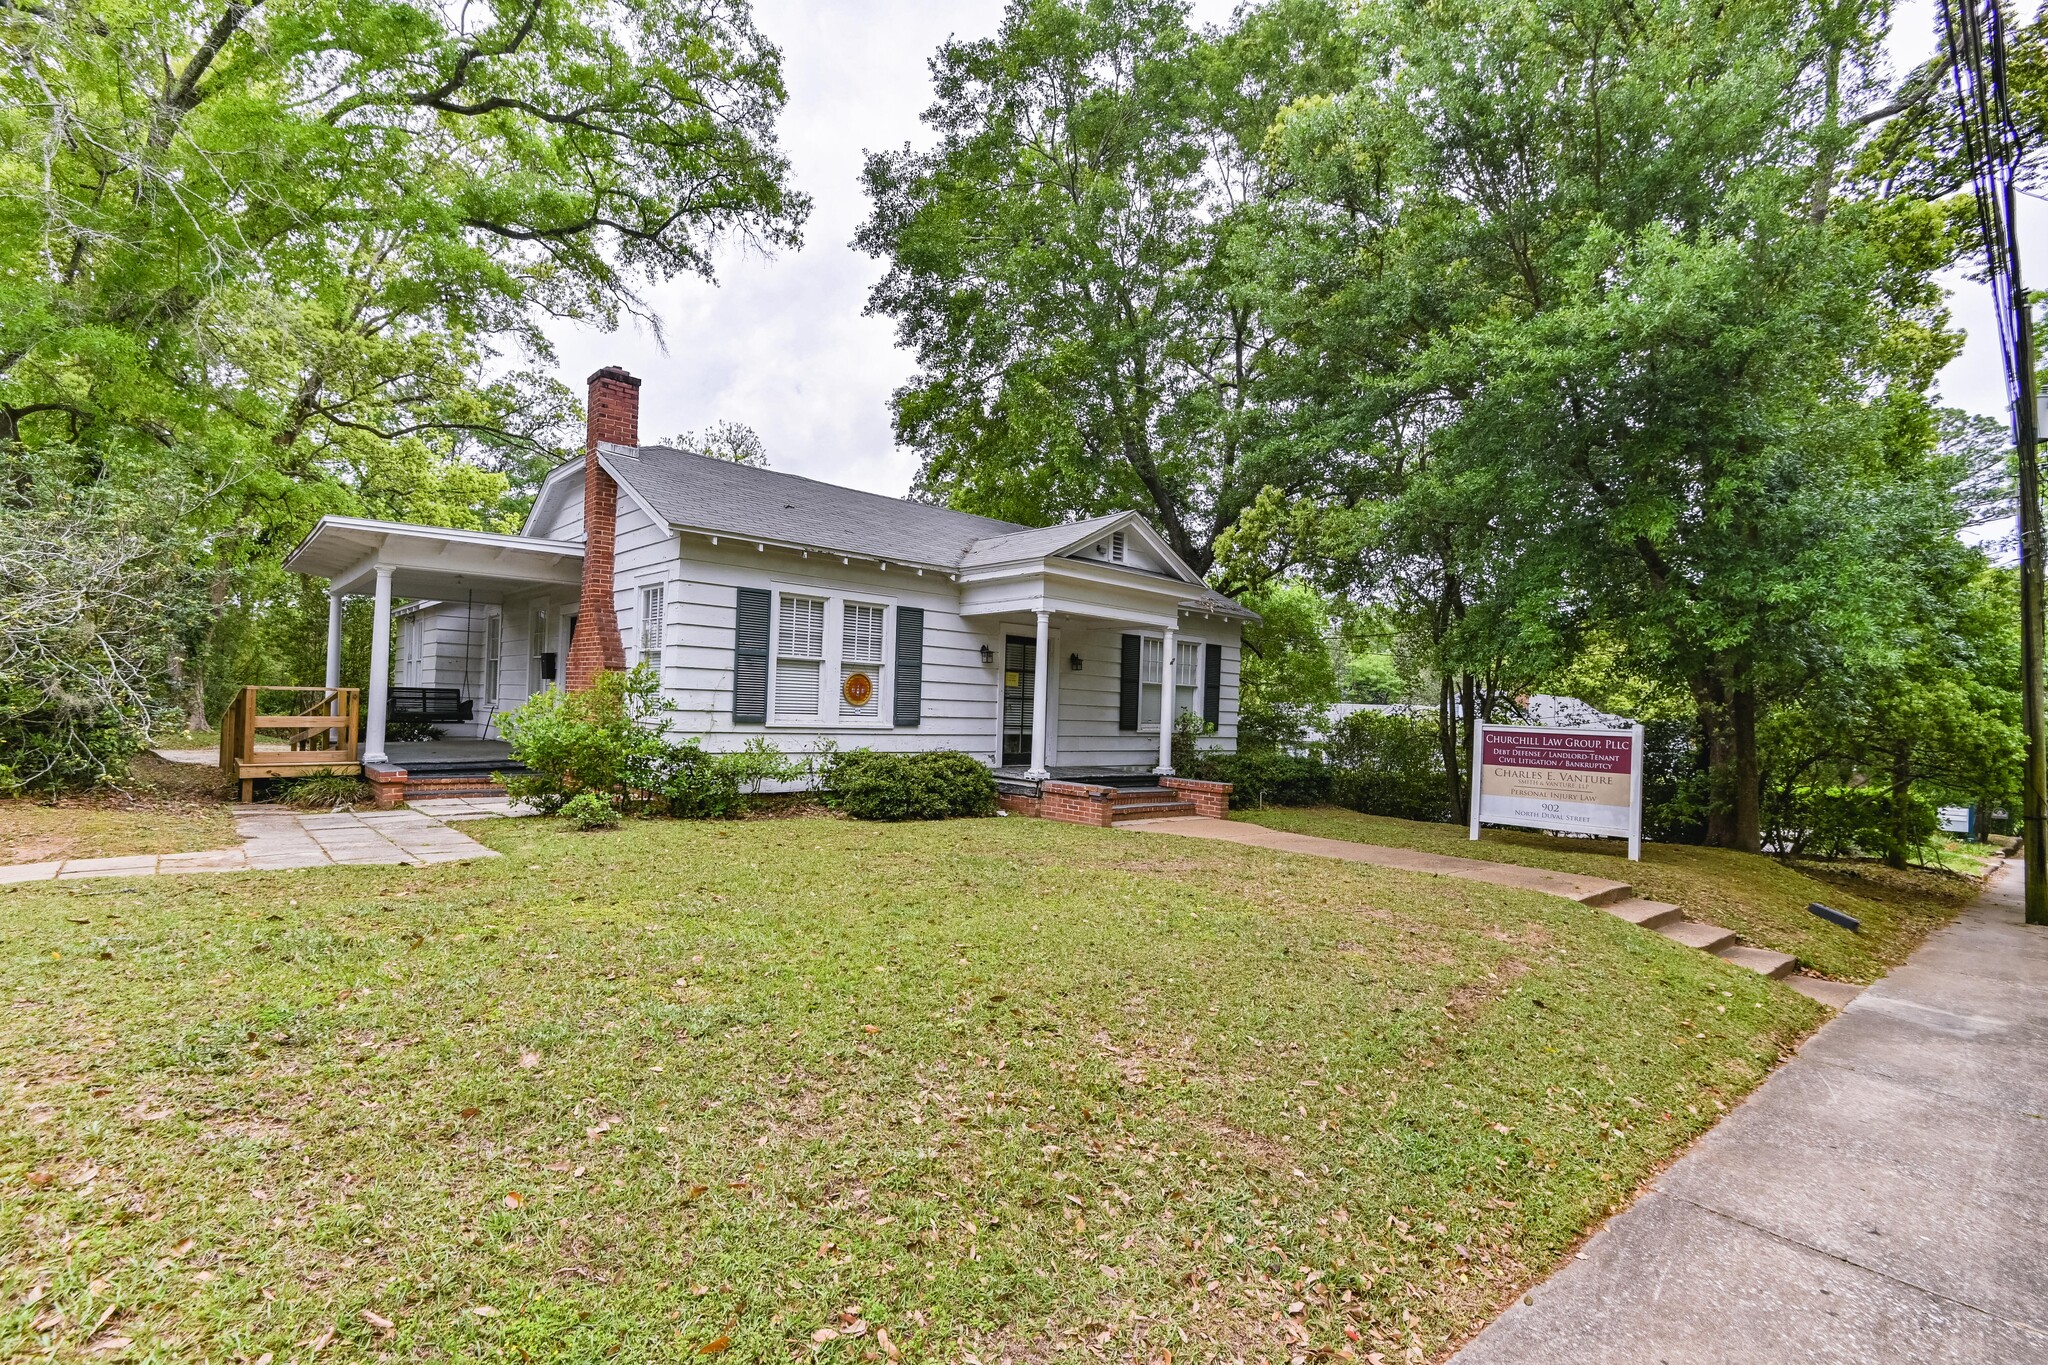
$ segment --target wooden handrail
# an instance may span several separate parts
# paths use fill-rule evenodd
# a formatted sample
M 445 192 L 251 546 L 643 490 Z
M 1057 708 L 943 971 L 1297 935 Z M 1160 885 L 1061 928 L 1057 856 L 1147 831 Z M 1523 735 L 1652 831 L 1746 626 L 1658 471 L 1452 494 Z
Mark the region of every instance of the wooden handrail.
M 239 784 L 243 801 L 252 800 L 255 777 L 282 775 L 275 769 L 360 770 L 360 694 L 358 689 L 280 685 L 276 686 L 246 686 L 236 693 L 219 723 L 221 772 Z M 261 693 L 314 694 L 320 699 L 309 710 L 275 714 L 258 711 Z M 256 740 L 260 730 L 293 732 L 291 755 L 257 753 Z

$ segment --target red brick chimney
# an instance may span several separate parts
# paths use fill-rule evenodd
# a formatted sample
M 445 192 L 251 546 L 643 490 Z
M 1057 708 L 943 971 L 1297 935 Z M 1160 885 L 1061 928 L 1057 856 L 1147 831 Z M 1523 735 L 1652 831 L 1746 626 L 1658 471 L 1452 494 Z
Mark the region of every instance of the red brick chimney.
M 566 666 L 566 688 L 571 691 L 586 690 L 600 670 L 623 670 L 626 664 L 614 606 L 614 562 L 618 489 L 614 480 L 600 465 L 595 453 L 599 441 L 632 447 L 638 446 L 638 400 L 641 381 L 622 369 L 608 366 L 589 377 L 584 482 L 585 551 L 582 572 L 579 614 Z

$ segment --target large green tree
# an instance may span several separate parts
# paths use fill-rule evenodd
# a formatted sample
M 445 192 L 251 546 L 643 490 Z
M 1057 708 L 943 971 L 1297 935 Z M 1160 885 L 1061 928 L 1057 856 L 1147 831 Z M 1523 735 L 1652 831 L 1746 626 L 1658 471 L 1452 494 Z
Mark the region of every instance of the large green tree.
M 1926 496 L 1938 444 L 1928 386 L 1953 349 L 1931 276 L 1949 257 L 1943 214 L 1919 199 L 1844 195 L 1840 176 L 1884 99 L 1872 65 L 1884 13 L 1878 6 L 1585 1 L 1538 9 L 1483 0 L 1394 0 L 1361 11 L 1364 80 L 1338 96 L 1290 108 L 1271 140 L 1278 168 L 1264 299 L 1277 331 L 1271 400 L 1337 460 L 1374 470 L 1360 503 L 1318 510 L 1325 526 L 1363 528 L 1325 540 L 1326 572 L 1368 594 L 1405 581 L 1386 562 L 1409 563 L 1447 677 L 1461 676 L 1466 725 L 1486 704 L 1472 680 L 1499 670 L 1514 686 L 1556 670 L 1584 638 L 1620 644 L 1630 669 L 1689 691 L 1718 793 L 1709 838 L 1750 850 L 1760 846 L 1760 710 L 1879 647 L 1922 545 L 1954 534 L 1945 490 Z
M 196 705 L 208 666 L 261 632 L 255 618 L 289 592 L 274 571 L 281 554 L 320 512 L 361 511 L 468 525 L 502 524 L 575 410 L 571 396 L 533 371 L 550 356 L 539 324 L 548 316 L 616 323 L 648 281 L 709 270 L 722 239 L 773 247 L 794 243 L 808 204 L 791 189 L 773 123 L 785 99 L 776 49 L 754 28 L 745 0 L 522 0 L 474 9 L 407 0 L 0 0 L 0 460 L 14 499 L 28 505 L 52 488 L 149 487 L 198 531 L 213 609 L 175 651 Z
M 1132 508 L 1145 511 L 1189 563 L 1206 570 L 1214 541 L 1265 484 L 1298 485 L 1280 446 L 1255 456 L 1253 387 L 1268 335 L 1231 262 L 1231 244 L 1260 192 L 1257 150 L 1272 119 L 1292 98 L 1345 81 L 1355 46 L 1343 35 L 1338 6 L 1325 0 L 1286 0 L 1250 11 L 1228 32 L 1197 34 L 1181 0 L 1013 0 L 993 38 L 948 42 L 932 61 L 938 97 L 924 119 L 940 136 L 934 149 L 871 155 L 864 173 L 874 210 L 857 243 L 889 264 L 869 309 L 894 319 L 920 370 L 895 398 L 898 438 L 923 456 L 922 489 L 971 510 L 1032 522 Z

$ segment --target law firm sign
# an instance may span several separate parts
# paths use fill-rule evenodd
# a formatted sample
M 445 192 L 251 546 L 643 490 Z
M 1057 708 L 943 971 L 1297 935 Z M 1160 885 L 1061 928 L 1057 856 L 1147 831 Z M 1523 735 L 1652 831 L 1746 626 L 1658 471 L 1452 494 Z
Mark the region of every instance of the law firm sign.
M 1609 729 L 1479 725 L 1472 786 L 1470 837 L 1477 840 L 1481 823 L 1628 839 L 1630 859 L 1640 858 L 1643 728 Z

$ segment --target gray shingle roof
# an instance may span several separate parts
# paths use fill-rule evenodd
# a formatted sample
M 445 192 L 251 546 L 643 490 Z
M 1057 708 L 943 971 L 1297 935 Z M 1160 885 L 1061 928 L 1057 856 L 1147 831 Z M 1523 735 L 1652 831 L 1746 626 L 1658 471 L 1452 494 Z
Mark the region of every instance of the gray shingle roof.
M 956 568 L 976 542 L 1032 529 L 1010 523 L 664 447 L 605 447 L 604 459 L 654 511 L 674 526 L 912 564 Z
M 1055 554 L 1089 535 L 1090 530 L 1122 519 L 1122 513 L 1081 522 L 1061 524 L 1050 527 L 1017 530 L 1010 533 L 991 536 L 975 543 L 961 561 L 962 569 L 1039 558 Z
M 1121 514 L 1043 528 L 1033 528 L 666 447 L 629 448 L 607 445 L 601 450 L 605 462 L 653 511 L 675 527 L 908 564 L 953 569 L 1047 556 L 1087 536 L 1090 528 L 1120 519 Z M 1248 616 L 1249 612 L 1206 585 L 1190 584 L 1190 606 Z

